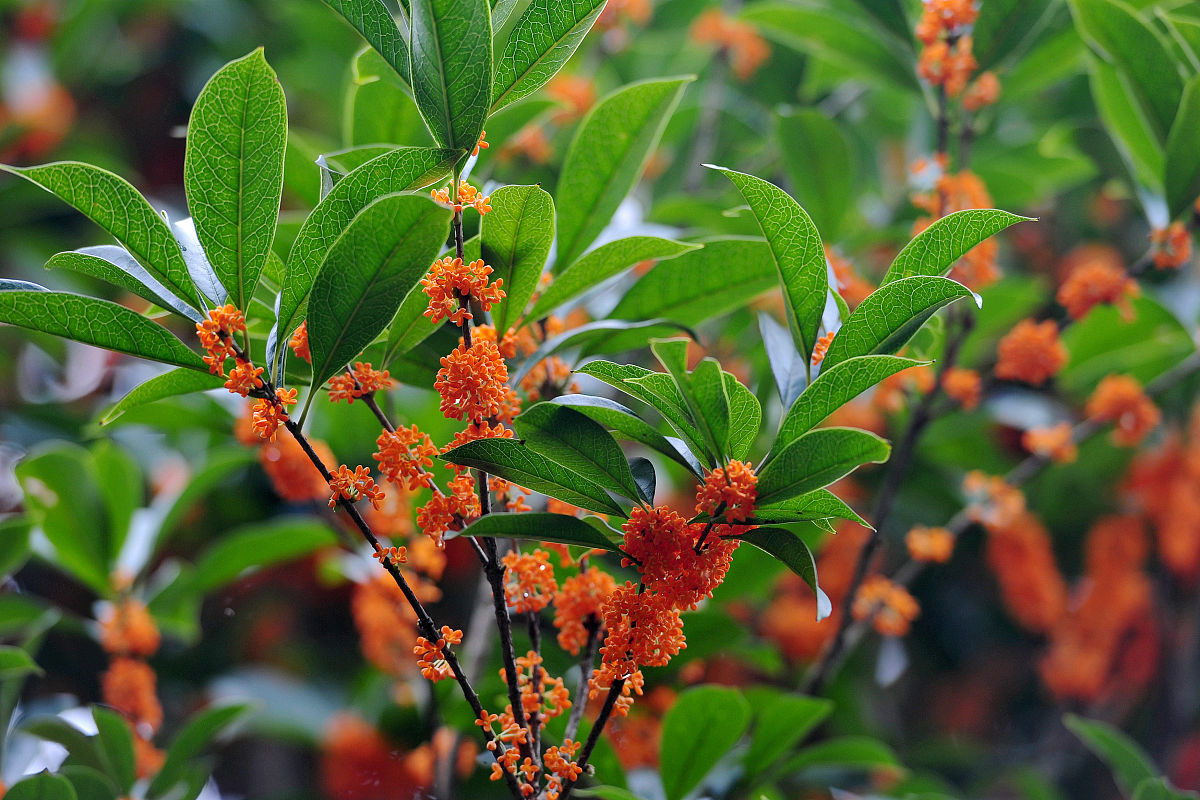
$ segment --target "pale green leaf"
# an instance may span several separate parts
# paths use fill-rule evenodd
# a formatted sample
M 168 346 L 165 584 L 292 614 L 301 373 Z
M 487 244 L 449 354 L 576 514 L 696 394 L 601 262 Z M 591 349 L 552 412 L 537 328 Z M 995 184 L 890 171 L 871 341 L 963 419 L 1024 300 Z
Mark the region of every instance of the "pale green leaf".
M 606 0 L 532 0 L 514 24 L 502 53 L 497 56 L 491 108 L 493 112 L 534 92 L 549 81 L 565 65 L 591 28 L 604 6 Z
M 901 279 L 915 276 L 943 276 L 952 268 L 956 261 L 984 240 L 1015 223 L 1032 219 L 996 209 L 969 209 L 950 213 L 935 221 L 907 244 L 896 257 L 884 277 L 882 285 Z
M 757 488 L 757 504 L 764 506 L 776 503 L 825 487 L 866 463 L 881 463 L 889 457 L 890 447 L 886 441 L 871 433 L 857 429 L 832 427 L 811 431 L 780 450 L 776 457 L 759 472 Z
M 506 298 L 492 307 L 491 313 L 496 329 L 501 335 L 517 322 L 538 286 L 554 237 L 555 223 L 554 204 L 549 194 L 536 185 L 502 187 L 491 194 L 491 211 L 482 219 L 480 241 L 482 259 L 493 269 L 492 280 L 502 280 Z

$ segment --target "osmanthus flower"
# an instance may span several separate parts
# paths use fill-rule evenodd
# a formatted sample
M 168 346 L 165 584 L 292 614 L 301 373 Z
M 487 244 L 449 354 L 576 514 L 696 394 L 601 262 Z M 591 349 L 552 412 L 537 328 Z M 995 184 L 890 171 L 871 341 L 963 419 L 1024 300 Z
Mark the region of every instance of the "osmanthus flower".
M 246 397 L 252 392 L 264 386 L 261 376 L 265 370 L 260 367 L 254 367 L 250 362 L 240 361 L 230 372 L 227 380 L 224 385 L 226 389 L 233 393 Z
M 503 556 L 502 562 L 506 568 L 504 579 L 504 590 L 507 603 L 516 613 L 537 613 L 549 606 L 559 588 L 547 553 L 539 548 L 531 553 L 509 552 Z
M 333 473 L 328 485 L 331 496 L 329 500 L 329 507 L 334 508 L 340 499 L 352 503 L 362 498 L 366 497 L 377 510 L 381 506 L 384 496 L 384 492 L 376 486 L 368 468 L 364 466 L 356 466 L 352 472 L 344 463 Z
M 1082 318 L 1095 306 L 1101 304 L 1112 304 L 1120 307 L 1126 320 L 1133 317 L 1129 299 L 1140 295 L 1139 285 L 1119 266 L 1098 260 L 1081 264 L 1073 269 L 1059 288 L 1056 297 L 1058 303 L 1064 307 L 1072 319 Z
M 305 361 L 311 363 L 311 354 L 309 346 L 307 326 L 307 322 L 305 319 L 296 329 L 289 340 L 289 346 L 295 355 Z
M 964 368 L 954 367 L 945 370 L 942 376 L 942 389 L 948 397 L 956 402 L 965 410 L 972 410 L 978 406 L 982 395 L 982 379 L 977 371 Z
M 981 471 L 973 470 L 967 474 L 963 482 L 963 490 L 968 502 L 967 511 L 970 519 L 988 528 L 1008 526 L 1026 513 L 1026 501 L 1023 493 L 998 476 L 988 476 Z
M 105 703 L 120 712 L 137 727 L 154 733 L 162 724 L 163 712 L 156 693 L 156 675 L 153 669 L 142 660 L 128 657 L 119 657 L 112 660 L 109 668 L 101 677 L 102 696 Z
M 572 706 L 569 694 L 561 678 L 552 678 L 542 665 L 542 657 L 535 651 L 530 650 L 523 656 L 515 657 L 516 679 L 525 722 L 529 726 L 535 718 L 541 722 L 560 716 Z M 502 721 L 512 718 L 512 709 L 509 705 L 500 717 Z M 507 671 L 502 667 L 498 673 L 502 680 L 507 681 Z
M 488 483 L 488 489 L 496 495 L 498 499 L 504 502 L 506 508 L 509 513 L 525 513 L 533 510 L 526 502 L 527 497 L 532 494 L 532 490 L 512 483 L 496 476 L 489 476 Z
M 1102 379 L 1087 401 L 1086 413 L 1090 419 L 1100 422 L 1110 422 L 1114 424 L 1112 435 L 1113 442 L 1121 446 L 1131 447 L 1139 444 L 1161 422 L 1161 412 L 1145 393 L 1139 381 L 1128 375 L 1109 375 Z
M 1022 436 L 1022 445 L 1030 452 L 1040 457 L 1048 459 L 1056 463 L 1072 463 L 1077 459 L 1078 449 L 1074 441 L 1072 426 L 1066 422 L 1062 422 L 1050 427 L 1029 429 Z
M 472 151 L 472 157 L 478 156 L 482 149 L 488 149 L 490 146 L 486 139 L 486 130 L 481 131 L 479 139 Z
M 441 635 L 434 643 L 422 636 L 418 637 L 412 651 L 417 657 L 418 666 L 423 677 L 433 682 L 453 677 L 453 672 L 446 658 L 444 650 L 447 646 L 461 644 L 463 635 L 462 631 L 453 629 L 448 626 L 441 626 Z
M 838 293 L 852 310 L 858 306 L 864 299 L 874 291 L 876 287 L 869 281 L 864 278 L 856 271 L 852 262 L 838 253 L 826 244 L 824 248 L 827 260 L 836 280 Z
M 855 596 L 852 606 L 852 613 L 856 620 L 871 620 L 874 627 L 881 635 L 892 636 L 905 636 L 910 629 L 911 623 L 919 614 L 920 608 L 915 598 L 901 586 L 880 575 L 871 575 L 864 580 Z
M 481 216 L 491 211 L 490 196 L 484 195 L 475 187 L 471 185 L 464 180 L 460 180 L 456 197 L 452 197 L 451 187 L 431 190 L 431 196 L 437 202 L 451 207 L 455 212 L 460 213 L 467 207 L 473 207 Z
M 757 476 L 749 463 L 732 459 L 724 468 L 718 467 L 709 472 L 705 477 L 704 483 L 698 488 L 696 499 L 696 513 L 705 513 L 714 517 L 721 516 L 731 522 L 738 522 L 751 518 L 755 509 Z
M 384 391 L 393 387 L 396 382 L 391 378 L 388 370 L 375 370 L 370 363 L 356 362 L 353 369 L 335 376 L 329 380 L 329 396 L 332 403 L 344 400 L 351 405 L 355 399 L 371 395 L 378 391 Z
M 466 264 L 462 259 L 448 256 L 433 262 L 428 273 L 421 281 L 423 291 L 430 299 L 425 314 L 434 324 L 448 318 L 456 325 L 461 326 L 473 317 L 469 309 L 469 301 L 478 302 L 483 310 L 487 311 L 506 296 L 502 288 L 503 278 L 489 283 L 489 277 L 494 270 L 481 259 Z M 494 329 L 489 339 L 496 344 Z
M 947 40 L 939 40 L 925 46 L 920 55 L 917 69 L 919 76 L 932 86 L 943 86 L 947 96 L 953 98 L 959 96 L 967 86 L 971 75 L 978 66 L 977 62 L 973 54 L 973 41 L 971 36 L 962 36 L 952 43 Z
M 926 0 L 922 9 L 922 14 L 916 30 L 916 36 L 922 43 L 927 45 L 947 36 L 958 36 L 975 23 L 979 12 L 977 0 Z
M 1058 373 L 1067 362 L 1068 354 L 1059 337 L 1058 328 L 1054 321 L 1048 320 L 1038 323 L 1025 318 L 1000 340 L 997 350 L 998 358 L 994 373 L 998 378 L 1022 382 L 1035 386 L 1041 385 Z
M 212 374 L 224 375 L 224 361 L 235 354 L 229 342 L 233 336 L 246 330 L 244 314 L 230 304 L 210 310 L 206 319 L 196 324 L 197 334 L 206 353 L 203 359 Z
M 604 600 L 617 588 L 611 575 L 595 567 L 590 567 L 568 578 L 562 583 L 554 600 L 555 615 L 553 623 L 558 630 L 557 640 L 561 648 L 576 656 L 587 644 L 591 631 L 599 631 L 601 610 Z
M 836 334 L 836 331 L 831 331 L 819 337 L 814 345 L 811 359 L 814 366 L 822 362 L 830 347 Z
M 448 418 L 478 421 L 497 416 L 508 401 L 505 385 L 508 379 L 508 369 L 494 341 L 481 340 L 472 343 L 471 347 L 459 346 L 447 356 L 441 358 L 441 365 L 434 385 L 441 398 L 441 412 Z
M 988 70 L 979 74 L 963 94 L 962 99 L 962 104 L 965 109 L 973 112 L 992 104 L 998 100 L 1000 93 L 1000 84 L 996 74 Z
M 422 795 L 422 790 L 433 783 L 434 759 L 428 744 L 407 752 L 381 734 L 378 729 L 356 716 L 344 713 L 333 716 L 321 742 L 320 783 L 323 795 L 334 800 L 388 800 Z
M 385 548 L 381 546 L 372 553 L 372 557 L 382 563 L 387 562 L 396 567 L 408 562 L 407 548 L 403 546 L 392 546 Z
M 497 339 L 497 332 L 494 326 L 485 324 L 478 324 L 473 328 L 472 335 L 473 340 L 478 339 L 485 339 L 495 342 L 500 353 L 506 359 L 512 359 L 516 357 L 518 350 L 518 332 L 510 327 L 501 338 Z M 466 344 L 461 336 L 459 344 Z M 498 281 L 495 285 L 500 286 Z
M 548 793 L 548 800 L 558 794 L 557 790 L 563 782 L 574 782 L 582 773 L 582 768 L 573 760 L 581 747 L 581 743 L 566 739 L 561 745 L 549 747 L 542 758 L 547 769 L 554 774 L 550 781 L 556 784 Z
M 1138 509 L 1152 523 L 1159 558 L 1172 577 L 1191 586 L 1200 576 L 1200 527 L 1194 523 L 1200 516 L 1200 415 L 1194 415 L 1185 439 L 1173 434 L 1156 447 L 1140 451 L 1133 460 L 1123 482 L 1123 493 L 1127 502 Z
M 747 81 L 770 56 L 771 48 L 752 25 L 727 16 L 719 9 L 713 8 L 702 12 L 691 25 L 690 36 L 697 43 L 715 45 L 727 53 L 734 73 L 741 81 Z
M 380 473 L 389 481 L 399 486 L 404 486 L 410 491 L 429 486 L 433 477 L 426 471 L 433 466 L 433 457 L 438 455 L 438 449 L 427 434 L 421 432 L 414 423 L 410 428 L 400 427 L 393 431 L 384 430 L 376 440 L 378 451 L 372 456 L 377 461 Z
M 617 587 L 606 599 L 601 610 L 607 634 L 601 650 L 603 664 L 620 677 L 625 677 L 643 666 L 664 666 L 685 647 L 680 611 L 668 598 L 651 591 L 640 592 L 632 583 L 628 582 L 623 586 Z
M 932 527 L 918 526 L 911 529 L 905 537 L 905 541 L 909 554 L 915 561 L 931 563 L 944 563 L 950 560 L 954 546 L 954 536 L 952 532 L 942 527 Z
M 655 595 L 676 608 L 685 609 L 695 608 L 723 579 L 739 541 L 721 539 L 722 526 L 697 524 L 689 524 L 681 515 L 664 506 L 649 509 L 640 506 L 635 508 L 624 525 L 624 551 L 628 556 L 621 561 L 623 566 L 637 565 L 643 582 Z M 708 534 L 698 554 L 696 548 L 707 527 Z
M 1000 586 L 1004 603 L 1016 621 L 1033 633 L 1048 633 L 1062 618 L 1068 606 L 1067 587 L 1056 562 L 1048 532 L 1038 518 L 1026 511 L 1000 523 L 987 525 L 986 560 Z
M 447 531 L 454 530 L 461 530 L 465 524 L 479 516 L 481 509 L 479 499 L 475 492 L 475 482 L 469 474 L 463 474 L 450 481 L 448 493 L 437 493 L 423 506 L 417 511 L 417 524 L 428 537 L 440 546 Z
M 644 693 L 644 676 L 640 669 L 631 673 L 624 671 L 623 665 L 602 662 L 600 666 L 593 674 L 589 682 L 589 699 L 607 696 L 616 680 L 623 678 L 621 692 L 614 705 L 612 716 L 616 718 L 626 717 L 634 704 L 636 696 L 641 697 Z
M 252 430 L 261 439 L 272 441 L 276 438 L 278 428 L 288 419 L 287 408 L 297 403 L 297 390 L 276 388 L 276 397 L 274 401 L 263 398 L 256 400 L 252 408 Z
M 160 642 L 160 634 L 157 626 L 144 604 L 132 597 L 125 597 L 108 607 L 100 618 L 100 642 L 104 650 L 111 655 L 125 656 L 148 657 L 157 652 Z
M 1192 251 L 1191 235 L 1186 226 L 1180 222 L 1173 222 L 1168 227 L 1153 230 L 1150 237 L 1154 250 L 1154 262 L 1156 267 L 1160 269 L 1175 269 L 1181 267 L 1191 259 Z
M 448 443 L 440 449 L 440 453 L 446 453 L 463 444 L 481 439 L 500 438 L 511 438 L 515 435 L 512 430 L 499 423 L 491 427 L 485 422 L 476 422 L 472 421 L 464 428 L 456 433 Z M 447 465 L 453 469 L 457 465 Z
M 373 577 L 355 586 L 351 599 L 351 612 L 359 634 L 361 651 L 371 663 L 386 675 L 398 677 L 412 670 L 412 644 L 415 634 L 416 617 L 392 577 L 380 569 Z
M 300 503 L 327 499 L 329 490 L 327 482 L 313 465 L 301 446 L 293 437 L 285 436 L 264 444 L 258 454 L 259 462 L 279 497 L 290 502 Z M 313 439 L 309 444 L 324 463 L 333 463 L 337 460 L 326 443 Z

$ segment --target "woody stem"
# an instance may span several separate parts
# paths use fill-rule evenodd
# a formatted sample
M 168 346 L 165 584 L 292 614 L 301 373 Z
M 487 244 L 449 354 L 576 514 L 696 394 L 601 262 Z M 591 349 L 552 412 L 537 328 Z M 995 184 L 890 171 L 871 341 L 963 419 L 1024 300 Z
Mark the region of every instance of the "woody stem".
M 583 657 L 579 663 L 580 675 L 574 695 L 574 701 L 564 734 L 564 738 L 574 741 L 585 712 L 588 700 L 586 695 L 592 674 L 595 668 L 595 659 L 599 644 L 602 625 L 598 617 L 594 614 L 589 614 L 584 622 L 584 627 L 588 632 L 588 636 Z
M 621 677 L 613 683 L 607 695 L 603 706 L 590 732 L 577 761 L 578 766 L 582 769 L 586 769 L 589 760 L 603 730 L 610 718 L 617 702 L 621 695 L 626 679 Z M 575 784 L 575 781 L 569 781 L 564 783 L 562 791 L 559 796 L 559 800 L 567 800 Z

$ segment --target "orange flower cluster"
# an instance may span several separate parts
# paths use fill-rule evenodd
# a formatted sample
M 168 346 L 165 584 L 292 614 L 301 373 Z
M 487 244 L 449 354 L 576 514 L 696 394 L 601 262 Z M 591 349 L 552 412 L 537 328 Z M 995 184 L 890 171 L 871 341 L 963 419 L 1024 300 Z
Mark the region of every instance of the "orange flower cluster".
M 1173 222 L 1166 228 L 1153 230 L 1150 236 L 1154 251 L 1154 262 L 1156 267 L 1160 269 L 1175 269 L 1181 267 L 1191 259 L 1192 253 L 1192 244 L 1190 232 L 1182 222 Z
M 413 652 L 417 657 L 418 666 L 423 677 L 433 682 L 454 677 L 452 669 L 446 659 L 444 649 L 449 645 L 456 645 L 462 642 L 462 631 L 453 629 L 448 626 L 441 626 L 441 637 L 434 643 L 422 636 L 417 637 L 416 644 L 413 648 Z
M 378 469 L 387 480 L 399 486 L 404 486 L 410 491 L 429 486 L 433 479 L 426 470 L 434 465 L 432 458 L 438 454 L 438 449 L 427 434 L 421 432 L 414 423 L 410 428 L 399 427 L 394 431 L 383 431 L 376 440 L 378 451 L 372 456 L 379 464 Z
M 162 723 L 163 711 L 156 694 L 156 676 L 154 670 L 142 660 L 128 657 L 117 657 L 111 661 L 109 669 L 101 678 L 103 701 L 123 714 L 137 728 L 143 729 L 152 734 L 158 730 Z
M 978 14 L 978 7 L 975 0 L 927 0 L 924 4 L 921 17 L 916 30 L 916 37 L 926 46 L 946 37 L 957 37 L 976 22 Z
M 964 368 L 952 367 L 944 371 L 942 378 L 942 388 L 946 395 L 960 405 L 965 410 L 975 409 L 979 405 L 982 395 L 982 379 L 977 371 Z
M 691 39 L 700 44 L 715 45 L 727 54 L 734 73 L 742 82 L 748 80 L 770 56 L 771 48 L 751 25 L 726 16 L 720 9 L 713 8 L 702 12 L 693 23 L 690 30 Z
M 973 41 L 971 36 L 962 36 L 952 43 L 944 39 L 932 42 L 924 47 L 919 58 L 917 70 L 919 75 L 932 86 L 943 86 L 948 97 L 954 98 L 961 94 L 966 88 L 972 74 L 978 65 L 973 54 Z
M 1140 383 L 1130 375 L 1109 375 L 1102 379 L 1087 401 L 1086 410 L 1088 417 L 1096 421 L 1114 423 L 1112 441 L 1120 446 L 1132 447 L 1137 445 L 1161 422 L 1161 412 L 1145 393 Z
M 360 637 L 363 654 L 374 666 L 387 675 L 398 677 L 412 669 L 412 643 L 415 632 L 416 617 L 393 578 L 383 571 L 378 571 L 372 578 L 356 586 L 351 601 L 351 611 Z
M 1061 422 L 1051 427 L 1030 429 L 1022 435 L 1022 445 L 1033 454 L 1057 463 L 1072 463 L 1077 459 L 1078 449 L 1074 441 L 1072 426 L 1066 422 Z
M 553 786 L 547 787 L 547 800 L 552 800 L 557 797 L 563 783 L 574 782 L 582 772 L 582 768 L 573 760 L 582 744 L 568 739 L 561 745 L 548 748 L 543 759 L 546 768 L 555 774 L 548 780 Z
M 251 363 L 244 361 L 239 361 L 231 371 L 228 378 L 224 385 L 227 390 L 245 397 L 249 396 L 250 392 L 262 388 L 264 384 L 260 377 L 265 370 L 260 367 L 256 368 Z
M 497 438 L 513 438 L 513 431 L 498 423 L 491 427 L 485 422 L 470 422 L 464 429 L 455 433 L 454 438 L 439 450 L 443 454 L 465 443 L 482 439 Z M 497 415 L 498 420 L 508 421 L 519 412 L 519 406 L 516 407 L 516 411 L 506 405 Z M 457 470 L 462 469 L 455 465 L 446 465 Z
M 402 546 L 398 547 L 394 546 L 384 548 L 380 546 L 372 553 L 372 557 L 382 564 L 386 561 L 395 567 L 408 562 L 407 548 Z
M 480 259 L 468 264 L 459 258 L 446 257 L 433 262 L 427 275 L 421 281 L 424 293 L 431 299 L 425 313 L 433 324 L 449 318 L 455 325 L 462 326 L 465 320 L 473 319 L 468 301 L 474 299 L 486 311 L 505 297 L 505 293 L 502 289 L 503 279 L 498 279 L 489 285 L 488 279 L 494 270 Z
M 971 520 L 987 527 L 1002 527 L 1010 525 L 1027 511 L 1024 495 L 1017 489 L 998 476 L 988 476 L 978 470 L 969 472 L 963 483 L 963 489 L 968 501 L 968 513 Z
M 472 157 L 477 157 L 482 149 L 488 149 L 490 146 L 486 139 L 486 130 L 482 130 L 478 141 L 472 152 Z
M 160 634 L 154 621 L 144 604 L 132 598 L 126 597 L 111 606 L 100 621 L 100 642 L 106 653 L 119 656 L 148 657 L 157 652 L 160 642 Z
M 623 586 L 618 586 L 608 597 L 602 606 L 603 620 L 607 633 L 604 644 L 600 649 L 603 656 L 602 665 L 592 679 L 598 684 L 611 684 L 617 679 L 630 676 L 642 666 L 664 666 L 686 646 L 682 628 L 681 612 L 666 597 L 651 591 L 640 592 L 632 583 L 628 582 Z
M 565 124 L 583 117 L 596 102 L 597 94 L 594 82 L 587 77 L 563 73 L 559 73 L 544 87 L 546 96 L 560 104 L 561 110 L 555 113 L 553 120 L 556 124 Z
M 640 506 L 635 508 L 624 525 L 624 552 L 628 555 L 621 563 L 628 566 L 636 563 L 643 582 L 650 591 L 672 607 L 682 609 L 693 609 L 723 581 L 738 543 L 738 539 L 722 539 L 730 530 L 729 526 L 711 524 L 690 524 L 680 515 L 664 506 L 649 509 Z
M 107 609 L 99 621 L 101 646 L 112 658 L 109 669 L 101 678 L 103 701 L 122 714 L 130 725 L 135 751 L 135 771 L 139 777 L 148 777 L 157 773 L 165 759 L 165 754 L 156 748 L 149 740 L 161 725 L 163 714 L 156 692 L 156 674 L 144 660 L 157 652 L 161 639 L 159 631 L 146 606 L 136 599 L 126 596 Z M 125 583 L 114 578 L 114 583 Z
M 311 354 L 309 346 L 307 326 L 307 322 L 305 319 L 296 329 L 289 340 L 289 346 L 295 355 L 305 361 L 311 363 Z
M 537 613 L 549 606 L 558 588 L 553 569 L 548 560 L 549 555 L 545 550 L 537 549 L 532 553 L 509 552 L 503 556 L 502 561 L 506 568 L 504 588 L 507 604 L 518 613 Z
M 814 345 L 811 359 L 814 367 L 822 362 L 830 347 L 836 334 L 836 331 L 831 331 L 819 337 Z
M 491 209 L 490 202 L 490 196 L 484 195 L 475 187 L 463 180 L 460 181 L 455 198 L 451 196 L 451 187 L 431 190 L 431 195 L 434 201 L 451 207 L 456 213 L 460 213 L 467 207 L 473 207 L 481 215 L 488 213 Z
M 276 492 L 282 499 L 296 503 L 324 500 L 328 495 L 328 484 L 310 460 L 299 443 L 289 435 L 265 444 L 259 451 L 258 460 Z M 318 440 L 310 440 L 310 444 L 324 463 L 331 463 L 336 460 L 332 452 L 326 444 Z
M 287 408 L 294 405 L 298 402 L 296 389 L 276 389 L 274 401 L 264 398 L 257 399 L 252 407 L 252 430 L 260 438 L 265 440 L 274 441 L 279 427 L 288 419 Z
M 441 412 L 448 418 L 479 421 L 498 416 L 509 401 L 505 385 L 508 379 L 508 370 L 495 342 L 484 340 L 472 342 L 471 347 L 459 346 L 447 356 L 441 358 L 441 366 L 434 386 L 441 398 Z
M 458 476 L 450 482 L 448 494 L 437 493 L 423 506 L 417 511 L 417 524 L 432 541 L 441 546 L 444 534 L 451 530 L 460 530 L 470 521 L 479 516 L 481 509 L 479 499 L 475 492 L 474 482 L 470 475 L 464 474 Z
M 724 468 L 718 467 L 708 473 L 704 482 L 698 490 L 696 500 L 696 513 L 706 513 L 714 517 L 722 515 L 731 522 L 740 522 L 751 518 L 755 509 L 757 477 L 749 463 L 733 460 Z
M 1056 298 L 1072 319 L 1083 318 L 1095 305 L 1110 304 L 1118 305 L 1126 319 L 1132 317 L 1132 309 L 1128 300 L 1141 294 L 1136 280 L 1129 277 L 1121 267 L 1101 260 L 1084 262 L 1073 269 L 1059 288 Z
M 328 485 L 331 496 L 329 500 L 329 507 L 334 508 L 339 500 L 343 500 L 352 504 L 365 496 L 376 509 L 380 509 L 384 496 L 384 492 L 378 488 L 370 474 L 369 468 L 359 465 L 352 472 L 344 463 L 332 475 Z
M 1063 616 L 1067 607 L 1067 588 L 1054 556 L 1048 532 L 1037 517 L 1026 511 L 1004 524 L 984 524 L 987 530 L 986 559 L 999 583 L 1005 604 L 1018 623 L 1034 633 L 1045 633 L 1051 630 Z
M 1125 494 L 1150 522 L 1154 528 L 1159 558 L 1169 573 L 1179 581 L 1191 584 L 1200 576 L 1200 494 L 1200 412 L 1196 412 L 1185 437 L 1171 435 L 1155 450 L 1139 454 L 1131 464 L 1124 485 Z
M 555 613 L 554 624 L 559 632 L 557 638 L 559 645 L 570 654 L 577 655 L 587 643 L 591 631 L 599 629 L 602 604 L 617 587 L 611 575 L 595 567 L 591 567 L 564 581 L 554 599 Z
M 966 90 L 962 97 L 962 105 L 967 111 L 975 112 L 986 106 L 994 104 L 998 99 L 1000 94 L 1000 84 L 996 75 L 990 71 L 986 71 L 979 74 L 975 80 Z
M 992 199 L 981 179 L 968 169 L 955 173 L 944 172 L 935 180 L 932 192 L 916 195 L 912 198 L 914 205 L 926 211 L 930 216 L 917 219 L 912 232 L 914 237 L 923 231 L 937 219 L 955 211 L 993 207 Z M 997 243 L 995 238 L 988 238 L 974 247 L 959 260 L 950 274 L 952 278 L 977 291 L 987 287 L 999 279 L 1000 274 L 996 264 Z M 938 169 L 945 170 L 946 158 L 937 158 Z
M 905 541 L 909 554 L 915 561 L 931 563 L 944 563 L 949 561 L 952 555 L 955 541 L 953 533 L 945 528 L 917 526 L 910 530 L 906 536 Z
M 827 243 L 824 247 L 827 260 L 833 272 L 839 294 L 853 311 L 875 288 L 873 284 L 859 275 L 851 262 L 834 251 Z
M 1059 338 L 1057 325 L 1050 319 L 1037 324 L 1029 318 L 1017 324 L 1011 331 L 1000 340 L 997 350 L 998 358 L 994 374 L 1001 379 L 1019 381 L 1035 386 L 1040 386 L 1059 372 L 1067 362 L 1068 354 Z
M 213 375 L 224 375 L 224 363 L 227 358 L 234 356 L 234 350 L 231 344 L 232 335 L 246 331 L 245 316 L 231 304 L 216 308 L 210 311 L 206 320 L 196 324 L 197 334 L 206 353 L 203 359 Z
M 391 378 L 388 370 L 375 370 L 370 363 L 356 362 L 351 370 L 335 376 L 329 380 L 329 396 L 332 403 L 344 400 L 351 405 L 355 399 L 371 395 L 378 391 L 385 391 L 394 387 L 395 381 Z
M 920 606 L 908 591 L 901 586 L 880 575 L 871 575 L 864 580 L 855 596 L 852 606 L 852 614 L 856 620 L 871 620 L 874 627 L 881 635 L 892 636 L 902 636 L 907 634 L 913 621 L 919 614 Z
M 433 783 L 434 756 L 428 745 L 406 753 L 383 737 L 376 728 L 357 717 L 340 713 L 332 721 L 321 744 L 320 781 L 323 794 L 333 800 L 398 800 L 424 796 L 423 790 Z

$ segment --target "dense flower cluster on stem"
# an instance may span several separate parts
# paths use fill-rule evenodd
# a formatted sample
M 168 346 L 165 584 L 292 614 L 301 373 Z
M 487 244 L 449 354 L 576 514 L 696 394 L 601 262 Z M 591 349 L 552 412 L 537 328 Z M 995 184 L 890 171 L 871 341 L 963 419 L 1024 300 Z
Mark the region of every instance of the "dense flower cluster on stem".
M 463 636 L 462 631 L 453 629 L 448 626 L 441 626 L 441 635 L 434 643 L 422 636 L 418 637 L 412 652 L 417 656 L 418 666 L 423 677 L 433 682 L 453 677 L 453 673 L 443 651 L 449 645 L 460 644 Z
M 539 612 L 549 606 L 558 589 L 553 568 L 549 561 L 549 554 L 539 548 L 531 553 L 523 553 L 516 551 L 508 553 L 501 560 L 506 568 L 504 588 L 507 604 L 518 613 L 534 613 Z
M 448 318 L 456 325 L 462 326 L 466 320 L 474 319 L 469 307 L 469 301 L 477 302 L 485 312 L 505 297 L 502 278 L 488 284 L 493 270 L 480 259 L 467 264 L 460 258 L 446 257 L 433 262 L 428 273 L 421 281 L 424 293 L 430 298 L 425 314 L 434 324 Z
M 351 405 L 356 399 L 371 395 L 378 391 L 385 391 L 395 386 L 395 381 L 391 378 L 388 370 L 375 370 L 370 363 L 360 362 L 355 363 L 352 369 L 335 376 L 329 380 L 329 397 L 332 402 L 345 401 Z
M 920 526 L 912 528 L 905 537 L 905 541 L 909 554 L 915 561 L 935 563 L 944 563 L 950 560 L 953 553 L 954 543 L 954 535 L 949 530 L 939 527 L 929 527 Z
M 1000 342 L 997 349 L 998 359 L 994 372 L 998 378 L 1022 382 L 1039 387 L 1058 373 L 1067 362 L 1068 354 L 1060 340 L 1057 325 L 1049 319 L 1040 323 L 1027 319 L 1017 324 Z
M 448 418 L 480 421 L 499 415 L 508 401 L 505 384 L 508 379 L 508 369 L 495 343 L 484 339 L 473 343 L 470 347 L 462 345 L 441 359 L 441 368 L 438 372 L 435 387 L 441 398 L 441 412 Z
M 491 209 L 490 202 L 490 196 L 484 195 L 475 187 L 463 180 L 458 185 L 457 192 L 453 192 L 451 187 L 431 190 L 431 196 L 437 202 L 451 207 L 456 213 L 460 213 L 467 207 L 472 207 L 481 215 L 488 213 Z M 481 147 L 486 145 L 481 140 Z
M 427 434 L 421 432 L 414 423 L 410 428 L 400 427 L 393 431 L 383 431 L 376 440 L 377 450 L 373 457 L 379 464 L 378 469 L 387 480 L 399 486 L 404 486 L 410 491 L 429 486 L 433 477 L 426 471 L 433 466 L 433 457 L 438 455 L 438 449 Z
M 1168 227 L 1161 229 L 1155 229 L 1151 234 L 1151 241 L 1154 248 L 1154 265 L 1160 269 L 1177 269 L 1190 261 L 1192 254 L 1192 246 L 1191 235 L 1186 226 L 1180 222 L 1173 222 Z
M 364 466 L 356 466 L 353 471 L 343 464 L 333 473 L 329 482 L 329 489 L 331 496 L 328 503 L 330 508 L 334 508 L 339 500 L 353 503 L 362 498 L 367 498 L 376 509 L 380 508 L 384 497 L 384 492 L 377 487 L 369 469 Z
M 1130 277 L 1120 267 L 1100 260 L 1081 263 L 1073 269 L 1059 288 L 1056 297 L 1058 303 L 1064 307 L 1072 319 L 1082 318 L 1095 306 L 1101 304 L 1118 305 L 1127 319 L 1132 317 L 1132 310 L 1128 299 L 1139 296 L 1140 292 L 1137 282 Z

